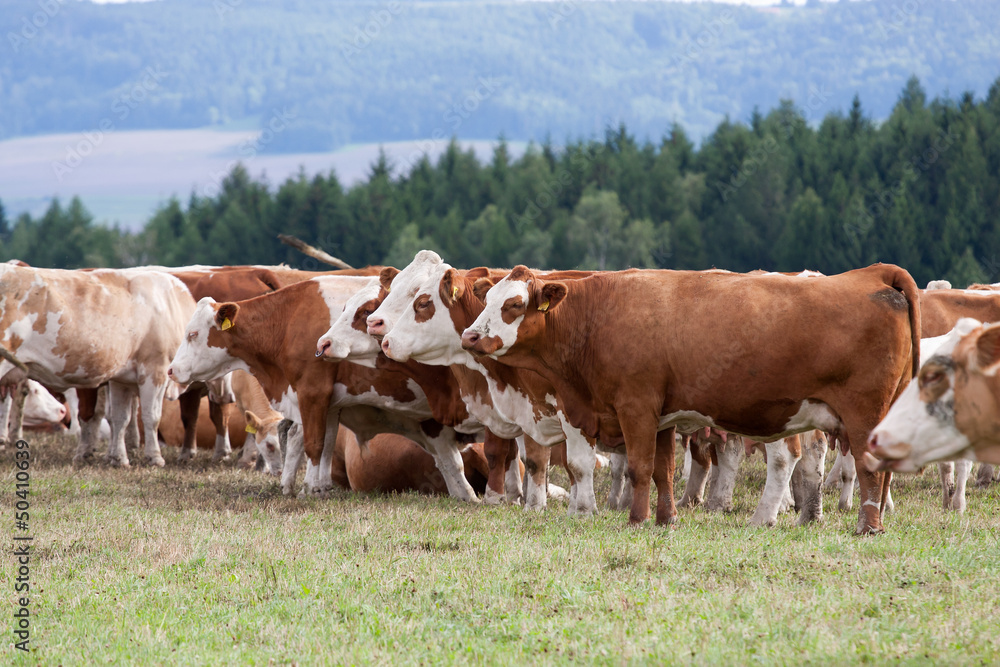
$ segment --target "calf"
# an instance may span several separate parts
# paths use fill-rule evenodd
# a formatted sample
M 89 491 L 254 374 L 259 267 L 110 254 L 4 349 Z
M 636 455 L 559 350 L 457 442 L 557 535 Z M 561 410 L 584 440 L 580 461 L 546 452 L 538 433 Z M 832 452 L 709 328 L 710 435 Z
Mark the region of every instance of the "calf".
M 310 462 L 306 478 L 306 489 L 320 493 L 332 488 L 331 459 L 339 423 L 343 423 L 365 440 L 382 431 L 402 434 L 427 447 L 436 460 L 453 496 L 475 502 L 475 495 L 462 473 L 462 463 L 455 431 L 432 420 L 426 397 L 419 386 L 401 373 L 367 368 L 349 363 L 328 363 L 314 356 L 316 339 L 330 326 L 332 315 L 339 314 L 348 296 L 371 283 L 371 278 L 331 276 L 311 279 L 256 298 L 238 302 L 216 303 L 211 297 L 200 300 L 168 373 L 179 383 L 210 380 L 237 369 L 247 370 L 257 378 L 272 404 L 294 422 L 301 424 L 302 447 Z M 282 480 L 283 490 L 290 494 L 302 451 L 290 441 Z
M 600 274 L 574 281 L 548 282 L 521 265 L 496 285 L 486 284 L 486 308 L 463 334 L 463 346 L 477 354 L 541 374 L 555 387 L 571 424 L 609 444 L 625 443 L 634 491 L 630 522 L 639 523 L 649 517 L 649 486 L 657 458 L 664 458 L 674 443 L 661 435 L 673 425 L 691 429 L 708 426 L 771 441 L 816 428 L 835 434 L 860 460 L 870 431 L 909 382 L 919 363 L 920 308 L 917 287 L 907 272 L 893 265 L 875 265 L 828 278 L 675 271 L 629 271 Z M 882 507 L 890 476 L 866 470 L 860 477 L 862 502 L 857 529 L 859 533 L 882 532 Z M 676 521 L 672 495 L 672 474 L 657 473 L 657 523 Z M 734 319 L 753 323 L 742 332 L 707 324 Z M 772 442 L 768 444 L 769 466 L 789 466 Z M 736 379 L 733 390 L 709 380 L 726 372 Z M 665 317 L 684 312 L 662 333 Z

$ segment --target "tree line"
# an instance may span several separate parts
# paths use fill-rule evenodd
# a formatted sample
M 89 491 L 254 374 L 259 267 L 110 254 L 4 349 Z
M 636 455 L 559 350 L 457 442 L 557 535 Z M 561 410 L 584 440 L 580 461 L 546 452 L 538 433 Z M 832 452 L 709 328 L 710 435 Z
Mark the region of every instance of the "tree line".
M 881 261 L 905 266 L 920 284 L 945 277 L 957 286 L 1000 279 L 1000 78 L 980 100 L 971 93 L 928 100 L 919 80 L 911 77 L 885 122 L 872 122 L 856 97 L 847 112 L 832 112 L 814 127 L 790 100 L 765 114 L 755 111 L 745 123 L 726 119 L 697 147 L 679 125 L 670 126 L 659 141 L 638 141 L 624 125 L 608 128 L 603 137 L 581 138 L 558 148 L 547 140 L 515 158 L 502 137 L 487 162 L 453 141 L 435 162 L 423 157 L 408 165 L 392 164 L 384 154 L 372 164 L 367 180 L 346 188 L 333 172 L 311 176 L 301 173 L 273 188 L 238 165 L 225 177 L 216 196 L 190 195 L 186 202 L 174 198 L 163 204 L 139 233 L 96 224 L 79 200 L 55 202 L 37 219 L 25 213 L 11 222 L 0 207 L 0 259 L 19 258 L 33 265 L 56 267 L 263 263 L 322 268 L 276 241 L 278 232 L 294 235 L 356 266 L 375 264 L 405 265 L 419 248 L 436 249 L 454 266 L 511 266 L 522 263 L 541 268 L 615 269 L 629 267 L 759 269 L 835 273 Z

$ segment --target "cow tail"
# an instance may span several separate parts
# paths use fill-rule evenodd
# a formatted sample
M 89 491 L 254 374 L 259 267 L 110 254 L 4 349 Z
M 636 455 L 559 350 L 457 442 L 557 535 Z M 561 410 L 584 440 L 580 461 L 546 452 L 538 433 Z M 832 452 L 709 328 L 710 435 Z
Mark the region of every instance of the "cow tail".
M 920 341 L 921 335 L 920 292 L 915 282 L 910 274 L 899 266 L 888 265 L 884 267 L 889 271 L 885 277 L 886 282 L 894 289 L 903 294 L 907 301 L 911 333 L 912 359 L 912 372 L 911 377 L 915 377 L 919 371 L 920 365 Z

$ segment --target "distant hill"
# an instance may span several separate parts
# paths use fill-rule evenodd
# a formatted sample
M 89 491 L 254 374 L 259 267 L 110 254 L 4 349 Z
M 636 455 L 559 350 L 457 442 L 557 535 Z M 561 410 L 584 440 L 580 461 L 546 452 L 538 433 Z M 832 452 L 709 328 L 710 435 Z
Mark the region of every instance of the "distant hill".
M 133 130 L 245 125 L 277 130 L 259 149 L 269 152 L 327 151 L 347 144 L 435 137 L 494 138 L 501 132 L 513 140 L 589 136 L 621 121 L 639 136 L 659 137 L 675 121 L 697 138 L 712 130 L 725 115 L 747 120 L 755 106 L 772 109 L 780 98 L 793 98 L 813 122 L 857 94 L 875 119 L 887 116 L 908 76 L 916 74 L 931 95 L 974 91 L 981 96 L 996 77 L 1000 51 L 1000 4 L 994 0 L 884 0 L 769 9 L 709 4 L 594 2 L 483 2 L 188 0 L 99 5 L 83 2 L 30 3 L 0 0 L 0 138 L 109 128 Z

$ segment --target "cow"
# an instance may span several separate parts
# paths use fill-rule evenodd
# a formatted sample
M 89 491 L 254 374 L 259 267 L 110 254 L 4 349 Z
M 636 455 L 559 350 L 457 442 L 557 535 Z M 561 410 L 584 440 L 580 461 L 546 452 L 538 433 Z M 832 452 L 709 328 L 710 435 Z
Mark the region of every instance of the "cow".
M 185 338 L 167 372 L 178 383 L 211 380 L 237 369 L 248 370 L 259 381 L 273 406 L 302 428 L 300 437 L 289 441 L 282 481 L 283 492 L 292 493 L 297 468 L 303 452 L 308 456 L 306 490 L 322 494 L 333 487 L 330 464 L 339 423 L 344 423 L 364 441 L 381 432 L 392 432 L 407 436 L 427 448 L 435 458 L 453 496 L 473 503 L 478 500 L 462 473 L 459 438 L 454 430 L 433 420 L 426 397 L 419 385 L 401 373 L 367 368 L 351 363 L 329 363 L 315 357 L 316 339 L 328 329 L 334 316 L 339 315 L 347 298 L 377 278 L 327 276 L 289 285 L 281 290 L 244 301 L 218 303 L 209 296 L 199 301 L 185 331 Z
M 508 367 L 490 360 L 479 360 L 462 348 L 461 332 L 482 311 L 482 304 L 473 293 L 474 280 L 488 275 L 488 269 L 478 269 L 463 273 L 446 264 L 436 252 L 424 250 L 418 253 L 410 264 L 398 273 L 386 268 L 381 275 L 382 287 L 387 293 L 373 313 L 367 317 L 367 333 L 381 338 L 381 350 L 388 358 L 402 362 L 414 361 L 435 366 L 448 366 L 455 372 L 470 411 L 493 432 L 504 437 L 523 436 L 526 448 L 536 445 L 551 446 L 565 442 L 567 466 L 572 483 L 568 512 L 572 515 L 589 515 L 597 511 L 592 478 L 596 460 L 595 443 L 567 421 L 559 403 L 559 397 L 552 385 L 536 373 Z M 525 499 L 526 509 L 542 509 L 546 504 L 548 456 L 528 456 L 527 470 L 529 483 Z M 549 275 L 562 279 L 575 279 L 587 274 L 578 272 Z
M 67 416 L 67 408 L 39 383 L 29 379 L 19 384 L 5 397 L 0 398 L 0 450 L 4 449 L 8 441 L 14 442 L 23 438 L 23 427 L 32 428 L 40 428 L 53 424 L 61 424 Z M 21 414 L 17 414 L 15 407 L 22 403 Z M 15 393 L 24 394 L 15 401 Z
M 909 382 L 919 363 L 920 307 L 917 287 L 908 273 L 895 265 L 879 264 L 833 276 L 746 275 L 717 272 L 634 270 L 604 273 L 573 281 L 545 281 L 522 265 L 494 286 L 481 278 L 477 290 L 485 296 L 484 312 L 463 333 L 463 346 L 478 355 L 494 357 L 503 364 L 537 371 L 554 385 L 571 424 L 611 445 L 626 445 L 634 497 L 629 519 L 634 525 L 648 519 L 650 480 L 656 472 L 658 525 L 677 521 L 672 494 L 673 438 L 662 435 L 678 425 L 685 430 L 708 426 L 768 441 L 768 468 L 788 468 L 793 461 L 773 441 L 816 428 L 835 435 L 860 460 L 869 433 Z M 866 470 L 860 476 L 862 501 L 856 531 L 863 534 L 883 532 L 882 514 L 891 476 Z M 710 324 L 734 320 L 753 324 L 741 332 Z M 734 378 L 733 387 L 711 381 L 725 373 Z M 820 479 L 808 479 L 811 495 L 818 495 Z M 657 458 L 665 463 L 663 471 L 656 469 Z
M 872 432 L 869 441 L 870 452 L 864 460 L 868 470 L 914 473 L 930 463 L 939 461 L 974 460 L 995 465 L 1000 463 L 1000 385 L 996 377 L 1000 365 L 1000 323 L 984 324 L 971 318 L 962 318 L 948 334 L 929 341 L 917 379 L 903 394 Z
M 388 433 L 378 434 L 362 446 L 353 432 L 341 426 L 337 438 L 331 475 L 335 483 L 343 488 L 363 493 L 379 492 L 384 493 L 399 493 L 414 491 L 428 495 L 446 495 L 448 491 L 447 485 L 436 465 L 433 457 L 416 443 L 400 435 Z M 472 443 L 461 452 L 466 479 L 477 493 L 484 493 L 488 474 L 487 464 L 481 443 Z
M 167 383 L 166 367 L 183 336 L 183 327 L 196 305 L 182 282 L 166 274 L 138 269 L 74 271 L 0 265 L 0 343 L 27 365 L 30 377 L 58 392 L 74 387 L 94 388 L 109 382 L 112 436 L 108 454 L 109 464 L 126 467 L 130 464 L 124 441 L 125 429 L 131 418 L 133 398 L 137 393 L 146 417 L 144 461 L 156 466 L 165 465 L 155 436 Z M 81 440 L 73 462 L 79 464 L 90 458 L 92 442 Z M 6 377 L 5 361 L 0 364 L 0 377 Z

